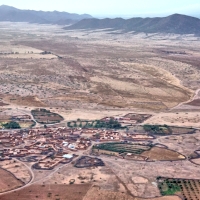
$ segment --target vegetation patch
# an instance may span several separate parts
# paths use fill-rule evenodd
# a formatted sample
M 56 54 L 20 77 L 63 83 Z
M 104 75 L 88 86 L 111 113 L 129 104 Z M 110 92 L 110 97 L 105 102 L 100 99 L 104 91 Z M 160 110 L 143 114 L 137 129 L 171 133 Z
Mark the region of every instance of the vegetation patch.
M 169 178 L 157 177 L 158 187 L 162 196 L 174 195 L 178 195 L 179 196 L 184 200 L 199 200 L 200 198 L 200 180 L 179 179 Z
M 172 134 L 172 131 L 169 126 L 165 125 L 161 126 L 162 125 L 146 125 L 148 124 L 144 125 L 143 127 L 145 131 L 150 133 L 152 134 L 163 135 L 167 135 Z
M 94 145 L 92 150 L 93 154 L 103 154 L 120 157 L 123 158 L 130 160 L 134 160 L 138 161 L 141 160 L 149 162 L 156 161 L 169 161 L 184 160 L 185 158 L 186 157 L 177 152 L 170 150 L 166 148 L 155 147 L 153 144 L 146 144 L 136 143 L 132 144 L 128 143 L 116 142 L 114 143 L 105 143 Z
M 12 129 L 29 128 L 33 127 L 36 124 L 34 120 L 31 119 L 31 116 L 27 115 L 17 115 L 15 116 L 3 114 L 1 112 L 0 119 L 0 128 Z
M 124 129 L 127 127 L 123 127 L 117 120 L 111 119 L 108 121 L 94 120 L 96 121 L 83 121 L 79 119 L 76 121 L 68 122 L 68 127 L 73 128 L 78 128 L 76 127 L 83 128 L 97 128 L 114 129 Z
M 192 134 L 196 131 L 194 130 L 196 129 L 192 128 L 179 127 L 164 125 L 152 125 L 147 124 L 143 125 L 144 130 L 149 133 L 156 135 L 169 135 L 174 134 L 172 135 L 187 134 Z
M 11 121 L 9 122 L 1 125 L 6 129 L 20 129 L 21 128 L 19 123 L 14 121 Z
M 145 151 L 150 150 L 151 146 L 151 145 L 132 144 L 122 143 L 116 142 L 118 143 L 106 143 L 95 145 L 93 146 L 93 150 L 97 150 L 99 151 L 104 150 L 102 151 L 107 151 L 123 154 L 123 153 L 127 153 L 138 154 L 138 155 L 144 152 Z

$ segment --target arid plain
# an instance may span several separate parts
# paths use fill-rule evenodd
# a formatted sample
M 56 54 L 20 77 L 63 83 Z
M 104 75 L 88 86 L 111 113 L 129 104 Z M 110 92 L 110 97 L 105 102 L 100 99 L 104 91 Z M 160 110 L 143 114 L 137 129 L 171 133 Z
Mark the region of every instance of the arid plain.
M 0 80 L 1 116 L 8 114 L 12 115 L 17 113 L 31 115 L 31 110 L 38 108 L 44 108 L 61 115 L 64 119 L 61 125 L 66 125 L 68 121 L 80 119 L 89 120 L 97 120 L 105 117 L 118 116 L 123 116 L 129 113 L 148 114 L 152 116 L 138 125 L 149 124 L 153 125 L 157 124 L 190 128 L 196 128 L 192 135 L 188 133 L 163 136 L 156 136 L 148 142 L 156 146 L 169 149 L 178 153 L 186 159 L 182 160 L 170 161 L 164 160 L 160 161 L 157 154 L 154 162 L 126 160 L 112 156 L 102 155 L 98 156 L 104 161 L 105 166 L 80 169 L 75 168 L 71 163 L 51 171 L 35 170 L 26 170 L 31 168 L 31 162 L 25 165 L 17 160 L 0 163 L 0 167 L 11 166 L 6 173 L 10 172 L 18 178 L 12 181 L 11 189 L 24 184 L 23 188 L 15 189 L 12 194 L 5 189 L 1 196 L 0 200 L 46 199 L 93 200 L 141 200 L 145 199 L 158 200 L 182 200 L 180 195 L 161 197 L 156 180 L 158 176 L 183 179 L 200 179 L 199 172 L 199 157 L 192 163 L 190 157 L 194 152 L 199 150 L 200 140 L 199 132 L 200 124 L 200 38 L 192 35 L 119 33 L 119 31 L 103 30 L 87 30 L 66 31 L 61 26 L 0 22 Z M 75 178 L 75 184 L 69 186 L 69 181 Z M 20 170 L 16 167 L 12 167 L 16 164 L 25 170 Z M 91 155 L 89 150 L 82 155 Z M 2 179 L 0 185 L 4 186 Z M 36 127 L 41 126 L 36 122 Z M 66 190 L 67 194 L 61 191 Z M 10 175 L 6 175 L 11 179 Z

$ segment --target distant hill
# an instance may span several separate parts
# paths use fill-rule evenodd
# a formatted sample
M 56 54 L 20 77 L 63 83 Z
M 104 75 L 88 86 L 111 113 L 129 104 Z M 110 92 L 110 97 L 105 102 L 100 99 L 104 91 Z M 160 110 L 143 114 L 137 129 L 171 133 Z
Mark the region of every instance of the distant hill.
M 50 12 L 39 11 L 29 10 L 22 10 L 9 6 L 4 5 L 0 6 L 0 21 L 20 22 L 38 23 L 43 24 L 58 24 L 65 25 L 72 24 L 79 21 L 83 19 L 92 18 L 92 16 L 85 14 L 81 15 L 68 13 L 66 12 L 60 12 L 56 11 Z
M 69 25 L 74 24 L 79 21 L 71 19 L 62 19 L 55 22 L 57 23 L 55 24 L 60 25 Z
M 185 15 L 175 14 L 167 17 L 145 18 L 134 18 L 128 19 L 126 20 L 121 18 L 109 19 L 110 18 L 102 19 L 94 19 L 96 18 L 88 19 L 84 19 L 70 26 L 65 28 L 66 30 L 79 29 L 103 29 L 110 28 L 114 30 L 121 30 L 125 32 L 129 32 L 133 31 L 137 32 L 154 33 L 165 33 L 186 34 L 200 34 L 200 19 L 198 18 L 187 16 Z

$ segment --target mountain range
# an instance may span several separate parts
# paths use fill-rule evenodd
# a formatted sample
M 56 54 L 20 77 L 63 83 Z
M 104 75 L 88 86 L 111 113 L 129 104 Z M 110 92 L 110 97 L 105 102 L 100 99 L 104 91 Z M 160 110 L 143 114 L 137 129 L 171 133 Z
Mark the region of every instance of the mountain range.
M 1 6 L 0 7 L 0 21 L 20 22 L 38 23 L 41 24 L 56 24 L 65 25 L 72 24 L 79 21 L 83 19 L 92 18 L 92 16 L 87 14 L 80 15 L 78 14 L 73 14 L 66 12 L 60 12 L 56 11 L 48 12 L 41 11 L 27 10 L 22 10 L 9 6 L 3 5 Z
M 174 14 L 167 17 L 144 18 L 137 18 L 125 19 L 121 18 L 109 19 L 111 18 L 99 19 L 94 18 L 88 19 L 84 19 L 70 26 L 64 28 L 67 30 L 82 29 L 103 29 L 122 30 L 122 32 L 132 32 L 157 33 L 164 33 L 185 34 L 200 34 L 200 19 L 198 18 L 193 17 L 185 15 L 178 14 Z
M 99 29 L 104 29 L 119 30 L 123 32 L 131 32 L 158 33 L 163 33 L 186 34 L 193 34 L 200 35 L 200 19 L 198 18 L 180 14 L 175 14 L 165 17 L 143 18 L 139 17 L 127 19 L 120 18 L 116 18 L 112 19 L 110 18 L 100 19 L 94 18 L 90 15 L 86 14 L 81 15 L 65 12 L 51 11 L 53 12 L 47 11 L 21 10 L 10 6 L 2 5 L 0 8 L 0 21 L 20 22 L 24 22 L 46 24 L 71 25 L 63 28 L 67 30 L 86 29 L 92 29 L 90 30 Z

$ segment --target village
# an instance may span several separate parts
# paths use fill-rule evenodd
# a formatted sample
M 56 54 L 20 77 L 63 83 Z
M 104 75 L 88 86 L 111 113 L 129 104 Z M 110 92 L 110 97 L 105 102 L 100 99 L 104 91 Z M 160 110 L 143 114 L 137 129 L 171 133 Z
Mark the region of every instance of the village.
M 91 155 L 98 156 L 102 154 L 113 155 L 122 158 L 141 159 L 145 158 L 145 160 L 150 159 L 151 156 L 147 155 L 138 157 L 138 153 L 140 154 L 152 147 L 151 144 L 157 137 L 157 135 L 167 135 L 175 133 L 180 134 L 188 133 L 195 130 L 191 129 L 178 128 L 163 126 L 140 125 L 142 122 L 151 117 L 151 115 L 130 113 L 123 116 L 116 116 L 106 117 L 99 120 L 90 121 L 78 119 L 74 121 L 62 122 L 63 118 L 56 113 L 53 113 L 45 109 L 31 110 L 32 117 L 31 115 L 20 115 L 14 112 L 12 115 L 4 115 L 9 119 L 8 124 L 12 122 L 21 122 L 34 121 L 37 126 L 25 128 L 19 128 L 15 129 L 2 127 L 0 131 L 0 161 L 16 159 L 20 160 L 22 162 L 30 162 L 33 169 L 40 170 L 52 170 L 59 165 L 70 163 L 78 157 L 86 155 Z M 1 120 L 5 122 L 5 117 Z M 156 148 L 156 152 L 161 150 Z M 55 123 L 58 121 L 62 123 Z M 104 146 L 97 146 L 102 144 Z M 111 144 L 116 145 L 116 147 Z M 123 152 L 126 154 L 121 154 Z
M 78 153 L 87 150 L 92 144 L 92 142 L 96 143 L 101 142 L 123 141 L 125 137 L 126 139 L 130 137 L 129 134 L 124 132 L 123 134 L 119 132 L 110 130 L 94 129 L 82 129 L 80 128 L 72 129 L 64 127 L 58 128 L 36 128 L 21 130 L 1 130 L 0 135 L 0 161 L 9 160 L 13 158 L 17 158 L 23 162 L 34 162 L 33 168 L 38 169 L 42 169 L 51 170 L 59 164 L 65 164 L 70 162 L 80 154 Z
M 196 137 L 199 130 L 191 127 L 183 127 L 153 124 L 149 124 L 145 122 L 153 116 L 149 114 L 132 113 L 117 115 L 112 115 L 94 120 L 88 119 L 76 119 L 70 120 L 65 118 L 54 111 L 41 108 L 28 111 L 22 110 L 14 110 L 6 109 L 1 112 L 0 143 L 0 169 L 4 170 L 3 173 L 9 173 L 16 182 L 13 187 L 13 191 L 30 185 L 42 180 L 42 188 L 49 184 L 45 181 L 51 176 L 54 186 L 59 183 L 71 185 L 78 184 L 84 185 L 93 182 L 101 183 L 102 170 L 106 170 L 111 165 L 116 162 L 121 163 L 120 166 L 125 163 L 125 167 L 131 165 L 134 161 L 134 165 L 139 165 L 136 163 L 141 163 L 149 166 L 153 163 L 169 162 L 173 165 L 178 162 L 189 161 L 191 165 L 194 163 L 198 165 L 199 161 L 199 156 L 198 149 L 194 148 L 195 152 L 187 157 L 187 153 L 180 150 L 176 150 L 171 142 L 170 137 L 174 141 L 178 140 L 182 137 Z M 12 188 L 8 185 L 9 190 Z M 157 172 L 154 177 L 157 177 Z
M 88 148 L 91 144 L 91 140 L 80 137 L 80 134 L 74 134 L 70 129 L 64 128 L 49 128 L 45 129 L 37 129 L 21 130 L 1 131 L 0 136 L 1 155 L 0 159 L 3 160 L 11 159 L 15 157 L 23 161 L 27 159 L 21 159 L 26 156 L 28 160 L 34 160 L 38 162 L 34 166 L 38 169 L 52 169 L 60 163 L 67 163 L 71 161 L 75 157 L 75 153 L 79 150 L 84 150 Z

